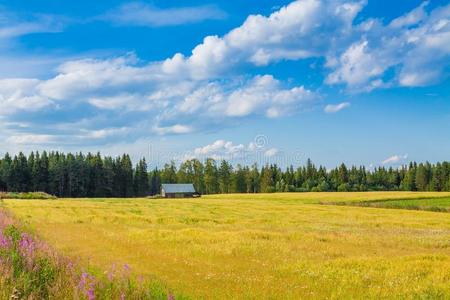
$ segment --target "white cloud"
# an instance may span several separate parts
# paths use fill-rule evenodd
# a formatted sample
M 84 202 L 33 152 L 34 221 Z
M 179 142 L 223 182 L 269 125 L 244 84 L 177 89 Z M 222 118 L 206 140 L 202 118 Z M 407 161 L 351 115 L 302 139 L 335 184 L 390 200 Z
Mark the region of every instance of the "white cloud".
M 192 159 L 193 158 L 201 159 L 212 158 L 216 160 L 220 160 L 224 159 L 229 160 L 244 160 L 251 158 L 249 161 L 254 161 L 255 158 L 260 158 L 264 157 L 268 158 L 276 156 L 280 151 L 276 148 L 266 148 L 266 145 L 256 145 L 254 141 L 247 144 L 238 144 L 221 139 L 210 144 L 196 148 L 192 151 L 188 151 L 181 156 L 180 160 Z
M 337 69 L 327 77 L 326 82 L 330 84 L 345 83 L 351 86 L 356 86 L 366 84 L 373 78 L 377 77 L 384 73 L 386 66 L 383 62 L 382 57 L 378 57 L 368 49 L 368 41 L 363 41 L 351 45 L 342 55 L 339 60 L 340 68 Z
M 86 130 L 82 129 L 81 132 L 82 133 L 79 137 L 82 139 L 86 138 L 93 139 L 102 139 L 107 138 L 113 136 L 117 136 L 119 135 L 124 136 L 130 132 L 132 128 L 123 127 L 121 128 L 108 128 L 97 130 Z
M 209 158 L 215 159 L 216 161 L 225 160 L 245 165 L 249 165 L 258 162 L 258 164 L 262 165 L 275 162 L 284 163 L 290 160 L 278 148 L 270 147 L 265 144 L 258 144 L 262 141 L 256 141 L 262 136 L 257 136 L 254 141 L 247 144 L 241 143 L 235 143 L 231 141 L 220 139 L 204 146 L 198 147 L 190 151 L 182 152 L 181 155 L 174 155 L 175 159 L 179 161 L 183 161 L 192 159 L 196 159 L 203 161 Z
M 209 36 L 204 39 L 203 43 L 194 48 L 191 55 L 187 57 L 179 53 L 164 62 L 163 70 L 170 74 L 185 73 L 194 78 L 205 78 L 219 75 L 237 65 L 249 63 L 259 66 L 282 60 L 296 60 L 304 58 L 324 56 L 329 50 L 329 36 L 346 36 L 356 15 L 363 7 L 363 1 L 336 1 L 300 0 L 295 1 L 266 17 L 261 15 L 250 15 L 245 22 L 222 37 L 214 36 Z
M 327 84 L 346 84 L 349 89 L 360 91 L 369 91 L 375 88 L 394 86 L 424 86 L 437 83 L 446 79 L 449 73 L 445 71 L 450 65 L 450 5 L 444 6 L 427 13 L 425 9 L 427 2 L 424 2 L 421 6 L 406 14 L 394 20 L 385 27 L 380 20 L 369 20 L 353 27 L 355 41 L 341 54 L 338 52 L 328 56 L 328 66 L 331 71 L 326 80 Z M 388 78 L 389 82 L 383 82 L 389 70 L 395 75 Z
M 122 25 L 145 26 L 151 27 L 170 26 L 202 22 L 206 20 L 219 20 L 225 18 L 226 14 L 217 7 L 210 5 L 187 7 L 167 8 L 163 9 L 147 4 L 140 2 L 132 2 L 123 5 L 100 18 L 115 23 L 113 24 Z
M 79 129 L 94 131 L 93 135 L 106 136 L 109 129 L 127 127 L 136 128 L 136 138 L 152 134 L 181 134 L 201 130 L 209 130 L 235 120 L 257 115 L 272 118 L 297 113 L 321 96 L 302 85 L 279 81 L 271 74 L 242 75 L 249 67 L 256 68 L 250 74 L 258 74 L 258 67 L 284 60 L 298 60 L 306 58 L 326 58 L 326 83 L 344 85 L 350 90 L 360 92 L 393 86 L 423 86 L 446 79 L 450 62 L 450 4 L 427 13 L 425 4 L 388 24 L 376 19 L 367 19 L 359 23 L 356 17 L 367 2 L 352 0 L 297 0 L 267 16 L 250 15 L 242 25 L 221 36 L 208 36 L 187 55 L 178 53 L 165 60 L 144 62 L 132 54 L 106 59 L 79 59 L 67 61 L 58 67 L 55 75 L 44 78 L 3 79 L 0 83 L 0 116 L 8 116 L 7 121 L 15 121 L 13 114 L 30 111 L 48 113 L 57 110 L 72 116 L 72 122 L 80 125 Z M 152 12 L 154 25 L 165 12 L 146 5 L 142 10 L 143 17 L 136 22 L 145 22 L 145 13 Z M 55 124 L 46 127 L 36 120 L 29 120 L 35 134 L 46 134 Z M 331 112 L 346 108 L 348 104 L 342 103 L 335 107 L 330 105 L 325 111 Z M 6 28 L 7 22 L 0 22 L 0 28 Z M 70 134 L 81 134 L 70 130 Z
M 156 125 L 153 131 L 160 134 L 171 133 L 188 133 L 193 131 L 196 123 L 206 124 L 229 118 L 237 118 L 253 115 L 263 115 L 272 118 L 295 112 L 308 105 L 318 97 L 315 93 L 306 89 L 302 86 L 288 87 L 270 75 L 258 75 L 252 78 L 243 78 L 239 80 L 224 79 L 220 80 L 174 80 L 163 73 L 157 64 L 137 65 L 138 59 L 132 54 L 126 56 L 103 60 L 85 59 L 66 62 L 58 68 L 59 74 L 47 80 L 27 79 L 3 79 L 4 86 L 0 88 L 0 102 L 15 107 L 26 101 L 28 106 L 23 109 L 41 108 L 52 104 L 64 107 L 81 103 L 87 103 L 101 111 L 122 112 L 152 112 L 151 117 Z M 176 125 L 180 117 L 190 123 L 181 127 Z
M 47 106 L 52 104 L 52 101 L 44 96 L 39 94 L 36 89 L 40 81 L 36 79 L 18 79 L 13 78 L 9 79 L 0 79 L 0 115 L 7 115 L 19 111 L 34 111 L 39 110 Z
M 82 98 L 97 93 L 105 94 L 107 91 L 123 93 L 128 89 L 134 89 L 146 84 L 156 79 L 151 64 L 141 68 L 136 66 L 137 58 L 132 54 L 105 60 L 87 59 L 75 60 L 64 63 L 58 69 L 59 74 L 56 76 L 39 84 L 38 88 L 40 93 L 45 96 L 57 100 L 71 99 L 75 97 Z
M 22 36 L 37 33 L 50 32 L 60 32 L 64 28 L 65 22 L 59 17 L 51 15 L 46 15 L 42 14 L 38 15 L 31 15 L 24 18 L 23 16 L 19 16 L 4 9 L 0 6 L 0 39 L 10 39 Z
M 408 158 L 408 154 L 403 154 L 405 155 L 394 155 L 382 161 L 383 166 L 384 165 L 389 164 L 395 164 L 403 162 Z
M 232 155 L 235 155 L 244 151 L 247 151 L 247 147 L 242 144 L 235 145 L 230 141 L 218 140 L 211 144 L 197 148 L 194 151 L 194 155 L 198 156 L 207 157 L 220 157 Z
M 268 74 L 263 76 L 257 76 L 243 87 L 235 90 L 228 96 L 225 113 L 229 116 L 246 116 L 262 109 L 267 117 L 278 117 L 296 111 L 296 107 L 315 99 L 316 96 L 312 92 L 307 90 L 303 87 L 295 87 L 291 89 L 283 89 L 280 82 Z
M 160 135 L 171 134 L 184 134 L 192 132 L 194 130 L 193 127 L 186 125 L 179 124 L 175 124 L 175 125 L 163 127 L 159 127 L 159 126 L 153 128 L 153 131 Z
M 88 103 L 100 109 L 113 111 L 123 109 L 130 111 L 149 111 L 153 109 L 156 105 L 149 97 L 149 96 L 137 94 L 130 94 L 126 93 L 110 96 L 95 96 L 89 99 Z
M 7 138 L 5 142 L 18 145 L 29 144 L 51 144 L 56 142 L 56 141 L 55 137 L 51 135 L 35 134 L 23 134 L 19 135 L 14 135 Z
M 336 113 L 346 108 L 350 107 L 351 104 L 348 102 L 344 102 L 334 105 L 330 104 L 325 106 L 324 111 L 327 113 Z
M 276 148 L 273 148 L 266 150 L 264 153 L 265 156 L 268 157 L 273 157 L 279 153 L 279 150 Z
M 393 20 L 389 25 L 392 28 L 399 28 L 411 26 L 417 24 L 423 20 L 427 17 L 427 12 L 426 14 L 425 8 L 429 3 L 429 1 L 424 1 L 420 6 L 414 9 L 410 12 L 404 15 Z

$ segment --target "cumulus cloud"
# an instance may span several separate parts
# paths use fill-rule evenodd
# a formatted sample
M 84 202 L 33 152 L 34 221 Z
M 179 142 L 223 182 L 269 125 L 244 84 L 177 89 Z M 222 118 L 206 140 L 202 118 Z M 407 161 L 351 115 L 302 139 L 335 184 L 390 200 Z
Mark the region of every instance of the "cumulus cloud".
M 143 62 L 133 54 L 105 59 L 76 59 L 60 64 L 54 75 L 43 78 L 11 78 L 0 81 L 0 116 L 7 117 L 9 121 L 21 121 L 18 112 L 28 112 L 37 120 L 47 120 L 46 115 L 53 113 L 68 116 L 83 129 L 94 132 L 93 137 L 117 136 L 123 138 L 122 130 L 107 131 L 111 128 L 135 128 L 136 138 L 152 134 L 180 134 L 203 130 L 255 115 L 275 118 L 300 111 L 321 97 L 316 92 L 300 84 L 280 81 L 273 75 L 260 71 L 261 67 L 284 60 L 316 59 L 324 62 L 325 84 L 345 86 L 348 90 L 362 92 L 395 86 L 422 86 L 438 82 L 446 78 L 450 64 L 450 4 L 427 12 L 426 3 L 387 24 L 378 19 L 361 20 L 357 17 L 367 1 L 347 0 L 296 0 L 267 16 L 250 15 L 242 25 L 221 36 L 208 36 L 187 55 L 180 53 L 161 61 Z M 139 5 L 135 22 L 144 26 L 163 26 L 166 11 L 135 2 Z M 57 117 L 55 123 L 40 127 L 42 122 L 35 122 L 33 134 L 44 134 L 51 128 L 58 127 Z M 198 19 L 181 18 L 182 13 L 192 12 L 188 9 L 173 11 L 183 22 L 193 22 Z M 335 107 L 330 106 L 324 111 L 333 112 L 349 106 L 343 102 Z M 11 23 L 0 21 L 0 31 Z M 15 32 L 22 34 L 34 31 L 30 29 Z M 65 130 L 64 134 L 83 134 Z M 14 36 L 4 29 L 4 36 Z M 199 7 L 206 10 L 212 7 Z
M 363 1 L 336 1 L 301 0 L 295 1 L 266 17 L 261 15 L 250 15 L 243 24 L 221 37 L 215 36 L 208 36 L 204 38 L 203 43 L 194 48 L 191 55 L 186 57 L 180 52 L 164 62 L 163 69 L 168 73 L 175 74 L 184 73 L 196 78 L 205 78 L 213 76 L 219 76 L 224 72 L 240 64 L 249 64 L 261 66 L 282 60 L 296 60 L 306 58 L 324 56 L 329 50 L 330 35 L 334 38 L 342 36 L 348 36 L 354 18 L 363 7 Z
M 348 102 L 344 102 L 334 105 L 330 104 L 325 106 L 324 111 L 324 112 L 329 113 L 336 113 L 344 109 L 349 107 L 351 104 Z
M 218 140 L 211 144 L 201 147 L 195 149 L 193 153 L 196 156 L 218 158 L 231 156 L 244 153 L 243 152 L 248 150 L 248 148 L 242 144 L 238 144 L 236 145 L 232 143 L 234 142 L 222 140 Z
M 406 161 L 407 157 L 408 159 L 408 154 L 403 154 L 405 155 L 394 155 L 382 161 L 382 164 L 384 165 L 393 164 L 397 164 Z
M 265 156 L 268 157 L 272 157 L 276 156 L 279 152 L 280 151 L 276 148 L 271 148 L 267 150 L 264 153 Z
M 354 41 L 341 53 L 337 52 L 327 57 L 327 65 L 331 72 L 326 79 L 327 84 L 345 84 L 348 88 L 358 91 L 369 91 L 376 88 L 394 86 L 408 86 L 413 87 L 434 84 L 448 77 L 446 70 L 450 64 L 450 5 L 437 8 L 429 13 L 426 10 L 427 1 L 417 8 L 385 25 L 380 20 L 370 19 L 353 27 Z M 386 78 L 389 70 L 394 74 L 391 78 Z
M 208 5 L 188 7 L 167 8 L 163 9 L 141 2 L 130 2 L 132 3 L 127 3 L 111 11 L 100 18 L 101 19 L 113 22 L 114 24 L 121 25 L 144 26 L 151 27 L 170 26 L 202 22 L 206 20 L 219 20 L 225 18 L 226 16 L 225 12 L 212 5 Z
M 0 115 L 7 115 L 19 111 L 32 111 L 39 110 L 47 106 L 53 104 L 51 100 L 37 92 L 37 86 L 39 85 L 40 81 L 36 79 L 27 79 L 14 78 L 10 79 L 0 79 Z
M 197 88 L 187 95 L 177 108 L 177 114 L 192 114 L 196 112 L 209 115 L 216 118 L 227 117 L 242 117 L 254 114 L 259 114 L 273 118 L 292 113 L 316 99 L 317 95 L 313 92 L 301 86 L 290 88 L 285 88 L 282 83 L 270 75 L 258 75 L 250 79 L 236 82 L 213 82 Z
M 212 158 L 216 160 L 220 160 L 224 159 L 233 161 L 234 160 L 244 161 L 248 158 L 252 158 L 248 161 L 253 161 L 257 158 L 271 158 L 277 155 L 280 151 L 276 148 L 267 148 L 264 146 L 258 146 L 253 142 L 246 144 L 237 144 L 233 142 L 220 139 L 210 144 L 196 148 L 192 151 L 186 152 L 179 160 L 193 159 L 194 158 L 202 160 L 208 158 Z
M 214 80 L 176 80 L 161 71 L 161 64 L 155 63 L 140 65 L 138 59 L 132 54 L 107 60 L 83 59 L 66 62 L 58 68 L 59 74 L 46 80 L 30 79 L 2 79 L 0 90 L 0 106 L 8 107 L 11 112 L 22 110 L 39 110 L 45 107 L 77 107 L 88 105 L 95 109 L 97 115 L 108 115 L 111 122 L 125 114 L 134 114 L 134 119 L 127 120 L 130 124 L 146 122 L 152 124 L 146 133 L 169 134 L 182 134 L 191 132 L 221 120 L 246 117 L 252 115 L 262 115 L 273 118 L 293 113 L 308 105 L 318 97 L 315 93 L 301 86 L 291 87 L 269 75 L 258 75 L 249 78 Z M 184 119 L 186 124 L 180 124 L 179 119 Z M 0 111 L 0 115 L 6 114 L 7 110 Z

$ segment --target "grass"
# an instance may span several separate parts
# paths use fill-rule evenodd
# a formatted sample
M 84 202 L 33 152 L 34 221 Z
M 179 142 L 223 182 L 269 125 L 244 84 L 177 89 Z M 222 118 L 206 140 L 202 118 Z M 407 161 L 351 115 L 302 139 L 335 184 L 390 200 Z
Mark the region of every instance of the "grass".
M 128 266 L 114 266 L 105 273 L 99 272 L 94 268 L 77 264 L 76 260 L 62 256 L 44 241 L 38 239 L 33 235 L 28 233 L 24 226 L 3 209 L 0 210 L 0 299 L 85 299 L 89 300 L 104 299 L 168 299 L 168 295 L 173 295 L 159 282 L 155 281 L 139 282 L 130 274 Z
M 290 202 L 294 201 L 305 204 L 324 204 L 344 202 L 348 203 L 353 202 L 369 201 L 388 200 L 421 199 L 433 199 L 437 198 L 450 197 L 450 192 L 321 192 L 319 193 L 311 192 L 305 193 L 295 193 L 243 194 L 225 194 L 209 195 L 205 197 L 208 199 L 219 199 L 239 201 L 244 200 L 262 200 Z
M 79 199 L 39 200 L 4 200 L 3 205 L 36 230 L 37 234 L 61 252 L 103 270 L 107 270 L 113 264 L 129 264 L 134 274 L 142 274 L 147 281 L 156 278 L 163 281 L 174 291 L 194 298 L 215 299 L 245 298 L 249 299 L 348 298 L 429 298 L 450 298 L 450 217 L 446 214 L 424 211 L 394 210 L 348 206 L 318 205 L 319 203 L 352 202 L 393 199 L 427 199 L 439 197 L 450 197 L 449 193 L 371 192 L 367 193 L 326 193 L 231 195 L 205 196 L 199 199 Z
M 450 212 L 450 197 L 448 198 L 422 199 L 395 200 L 368 201 L 356 202 L 339 202 L 335 204 L 342 205 L 351 205 L 369 207 L 385 208 L 398 209 L 421 210 L 440 212 Z

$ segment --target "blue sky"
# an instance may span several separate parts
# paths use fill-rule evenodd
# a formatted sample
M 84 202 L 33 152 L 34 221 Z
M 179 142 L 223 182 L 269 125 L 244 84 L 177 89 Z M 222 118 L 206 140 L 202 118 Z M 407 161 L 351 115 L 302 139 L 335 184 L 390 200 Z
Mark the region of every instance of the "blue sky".
M 326 0 L 270 1 L 96 1 L 58 1 L 19 0 L 0 2 L 0 125 L 1 153 L 36 150 L 95 151 L 113 155 L 128 152 L 135 158 L 146 156 L 152 165 L 160 165 L 172 159 L 216 157 L 249 164 L 255 161 L 259 163 L 276 162 L 281 165 L 302 164 L 309 156 L 317 163 L 332 167 L 342 162 L 370 166 L 397 166 L 408 161 L 437 161 L 450 159 L 450 6 L 447 1 Z

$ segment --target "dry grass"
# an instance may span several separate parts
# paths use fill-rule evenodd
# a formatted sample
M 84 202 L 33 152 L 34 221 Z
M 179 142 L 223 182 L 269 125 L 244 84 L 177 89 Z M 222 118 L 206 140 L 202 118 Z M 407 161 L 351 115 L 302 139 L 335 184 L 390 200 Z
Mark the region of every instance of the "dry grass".
M 423 210 L 441 212 L 450 212 L 450 197 L 448 198 L 441 198 L 419 199 L 395 200 L 362 201 L 360 202 L 336 202 L 335 205 L 348 205 L 355 206 L 372 207 L 383 208 L 400 209 L 419 210 Z
M 110 199 L 31 200 L 5 200 L 4 205 L 36 229 L 40 235 L 65 254 L 83 259 L 100 268 L 108 269 L 112 263 L 129 263 L 135 273 L 160 278 L 176 291 L 197 298 L 214 298 L 219 299 L 242 298 L 254 299 L 269 298 L 285 299 L 311 298 L 450 298 L 450 218 L 448 214 L 431 212 L 340 206 L 315 205 L 320 202 L 353 201 L 434 197 L 449 196 L 450 193 L 388 193 L 329 193 L 234 195 L 209 196 L 197 199 L 145 200 Z

